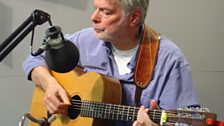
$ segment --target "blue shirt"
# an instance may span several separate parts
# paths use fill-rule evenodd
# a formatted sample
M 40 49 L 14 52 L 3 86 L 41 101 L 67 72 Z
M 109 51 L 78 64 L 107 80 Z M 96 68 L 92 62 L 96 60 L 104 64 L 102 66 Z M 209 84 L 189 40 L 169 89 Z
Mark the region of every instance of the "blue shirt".
M 151 81 L 148 87 L 143 90 L 140 100 L 140 105 L 144 105 L 146 108 L 150 108 L 150 100 L 155 99 L 158 103 L 161 108 L 166 109 L 175 109 L 182 106 L 193 106 L 198 105 L 196 94 L 190 70 L 188 63 L 186 59 L 179 48 L 171 41 L 165 37 L 161 35 L 160 45 L 158 54 L 158 58 L 156 63 L 153 76 Z M 75 44 L 78 48 L 80 53 L 80 57 L 78 65 L 84 68 L 84 72 L 92 71 L 111 76 L 122 81 L 121 85 L 123 93 L 122 100 L 122 104 L 131 106 L 135 105 L 135 87 L 133 76 L 134 78 L 134 73 L 136 57 L 136 52 L 128 64 L 128 66 L 131 70 L 130 74 L 123 75 L 119 75 L 118 69 L 111 50 L 111 43 L 100 40 L 95 37 L 93 28 L 87 28 L 70 35 L 66 35 L 65 38 L 69 40 Z M 28 76 L 33 68 L 40 65 L 47 66 L 43 58 L 44 54 L 33 58 L 30 54 L 24 62 L 23 67 L 26 74 Z M 133 124 L 130 122 L 115 122 L 115 126 L 130 126 Z

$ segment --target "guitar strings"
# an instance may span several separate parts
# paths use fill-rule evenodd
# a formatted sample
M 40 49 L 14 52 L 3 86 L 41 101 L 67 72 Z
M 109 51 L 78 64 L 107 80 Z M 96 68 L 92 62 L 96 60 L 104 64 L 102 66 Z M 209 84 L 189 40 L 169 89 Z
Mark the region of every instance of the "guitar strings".
M 96 108 L 94 109 L 93 107 L 91 111 L 90 108 L 87 108 L 83 106 L 82 110 L 80 105 L 74 105 L 72 106 L 77 108 L 71 108 L 74 110 L 88 111 L 90 112 L 94 111 L 98 111 L 106 113 L 110 114 L 108 113 L 112 113 L 111 111 L 113 111 L 113 115 L 114 114 L 121 114 L 119 113 L 114 113 L 116 112 L 120 110 L 122 110 L 118 108 L 117 110 L 116 108 L 112 110 L 111 109 L 107 108 L 103 110 L 101 110 L 100 108 Z M 148 113 L 150 117 L 154 117 L 152 118 L 159 117 L 160 119 L 161 115 L 161 111 L 158 112 L 160 113 L 156 112 L 149 111 L 149 113 Z M 132 111 L 126 112 L 129 110 L 127 109 L 123 109 L 123 112 L 125 112 L 128 114 L 122 114 L 125 115 L 133 114 L 134 116 L 134 112 L 136 115 L 137 117 L 137 110 L 138 110 L 137 108 L 135 112 Z M 168 116 L 171 117 L 176 117 L 175 115 L 177 114 L 172 114 L 168 113 Z
M 86 101 L 85 103 L 85 101 L 83 102 L 79 100 L 73 100 L 71 100 L 76 102 L 72 102 L 73 104 L 73 106 L 80 107 L 82 106 L 82 103 L 84 103 L 83 106 L 90 106 L 90 104 L 95 105 L 101 105 L 101 106 L 97 106 L 98 107 L 102 107 L 102 106 L 103 105 L 107 105 L 103 103 L 94 102 L 90 102 Z M 137 110 L 140 109 L 138 107 L 126 106 L 118 105 L 114 104 L 106 104 L 108 105 L 114 106 L 118 107 L 118 109 L 122 107 L 122 109 L 126 110 L 130 110 L 130 108 L 133 108 Z M 162 112 L 162 110 L 153 109 L 153 111 L 153 112 L 152 111 L 152 110 L 149 110 L 150 113 L 156 113 L 160 112 L 158 113 L 161 114 Z M 178 113 L 174 111 L 170 111 L 166 110 L 166 114 L 167 113 L 171 115 L 172 114 L 176 115 Z M 107 107 L 106 109 L 108 109 Z M 77 106 L 78 105 L 80 106 Z
M 132 120 L 133 122 L 136 118 L 137 120 L 137 112 L 139 109 L 140 108 L 129 106 L 125 106 L 113 104 L 107 104 L 98 102 L 84 101 L 83 102 L 80 100 L 72 100 L 73 105 L 72 105 L 71 109 L 81 111 L 81 116 L 93 117 L 105 119 L 115 119 L 120 120 L 122 117 L 122 119 L 127 121 Z M 158 110 L 154 109 L 153 110 L 149 110 L 148 114 L 151 120 L 152 119 L 155 123 L 159 123 L 161 119 L 161 116 L 162 110 Z M 167 113 L 167 117 L 169 118 L 174 117 L 182 118 L 184 119 L 189 118 L 188 116 L 186 117 L 185 118 L 180 115 L 177 116 L 177 114 L 181 114 L 174 111 L 168 111 L 166 109 L 165 113 Z M 171 120 L 167 120 L 166 123 L 173 124 L 177 123 L 176 122 Z M 105 105 L 109 105 L 113 106 L 112 110 L 109 108 L 107 106 L 105 110 Z M 120 109 L 121 111 L 122 109 L 123 113 L 119 112 Z M 128 110 L 133 109 L 130 111 Z M 91 111 L 89 110 L 92 109 Z M 92 105 L 94 106 L 91 106 Z
M 95 114 L 90 112 L 89 109 L 83 109 L 84 111 L 88 111 L 88 113 L 81 114 L 81 115 L 93 117 L 96 117 L 101 118 L 99 117 L 106 119 L 118 119 L 122 118 L 124 120 L 126 119 L 127 121 L 131 119 L 128 118 L 131 116 L 126 116 L 129 114 L 123 114 L 119 116 L 120 113 L 116 113 L 118 112 L 115 110 L 112 112 L 105 111 L 99 110 L 98 109 L 97 113 L 95 109 Z M 155 123 L 160 121 L 161 117 L 161 114 L 155 114 L 151 113 L 150 115 L 149 113 L 149 116 Z M 130 117 L 134 117 L 132 118 L 131 118 L 133 122 L 137 117 L 137 112 L 135 113 L 130 112 L 129 115 L 133 115 Z M 111 114 L 113 115 L 109 115 L 105 117 L 105 114 L 103 118 L 102 115 L 100 117 L 96 115 L 100 113 L 107 114 Z M 76 110 L 80 110 L 80 108 L 72 108 Z M 176 122 L 172 122 L 168 120 L 166 121 L 170 123 L 174 123 Z
M 81 110 L 89 112 L 89 113 L 86 114 L 92 113 L 90 112 L 95 111 L 99 112 L 98 113 L 102 112 L 106 114 L 112 114 L 124 116 L 128 115 L 132 115 L 136 117 L 137 117 L 137 112 L 139 109 L 140 108 L 131 107 L 130 106 L 128 110 L 128 108 L 127 106 L 123 106 L 111 104 L 108 105 L 112 105 L 114 107 L 113 110 L 109 109 L 111 108 L 106 108 L 106 109 L 103 107 L 105 111 L 101 110 L 102 108 L 102 106 L 98 106 L 97 107 L 99 108 L 95 108 L 96 109 L 94 110 L 94 108 L 91 109 L 93 110 L 91 111 L 89 107 L 85 108 L 87 107 L 85 106 L 89 106 L 88 103 L 84 104 L 82 109 Z M 74 108 L 72 109 L 80 110 L 82 102 L 81 104 L 81 101 L 79 101 L 78 105 L 76 101 L 75 103 L 77 104 L 73 105 L 73 107 L 77 107 L 78 108 Z M 157 116 L 158 115 L 154 114 L 154 118 L 157 119 L 156 117 L 160 117 L 161 114 Z M 127 113 L 123 114 L 120 113 L 119 110 L 123 110 L 123 112 L 127 112 Z M 132 108 L 134 109 L 130 111 L 130 109 L 131 108 Z M 106 104 L 102 104 L 102 102 L 100 105 L 104 105 Z M 100 104 L 98 102 L 98 105 Z M 128 113 L 127 111 L 129 110 L 129 111 Z M 111 112 L 112 110 L 114 112 Z M 92 104 L 94 104 L 93 102 Z
M 132 115 L 132 117 L 137 118 L 137 111 L 136 113 L 132 112 L 131 112 L 128 114 L 120 114 L 118 111 L 117 113 L 115 109 L 113 112 L 108 111 L 98 110 L 99 111 L 95 112 L 95 114 L 99 113 L 98 114 L 102 112 L 102 113 L 107 114 L 111 114 L 116 116 L 117 114 L 117 119 L 119 116 L 119 119 L 121 115 L 122 116 L 124 117 L 122 118 L 127 117 L 127 115 Z M 84 112 L 85 110 L 89 112 L 83 115 L 92 115 L 93 117 L 94 113 L 90 113 L 92 112 L 88 110 L 90 109 L 82 109 Z M 154 116 L 153 120 L 160 120 L 161 115 L 156 115 Z M 81 109 L 75 108 L 72 109 L 79 110 Z M 108 115 L 109 118 L 111 115 Z M 149 117 L 153 117 L 152 115 Z M 96 114 L 95 116 L 97 116 Z
M 133 118 L 130 119 L 133 121 L 137 119 L 137 112 L 129 112 L 129 114 L 123 114 L 119 116 L 117 116 L 121 113 L 118 112 L 118 114 L 116 110 L 120 110 L 118 109 L 113 110 L 113 112 L 111 112 L 100 110 L 94 110 L 95 112 L 95 114 L 88 111 L 90 110 L 87 108 L 81 110 L 86 111 L 89 113 L 85 113 L 84 116 L 95 117 L 107 119 L 117 119 L 117 120 L 122 118 L 124 120 L 126 119 L 127 121 L 130 120 L 129 116 L 126 115 L 132 115 Z M 156 114 L 152 112 L 149 112 L 149 115 L 150 119 L 156 123 L 159 123 L 161 119 L 161 114 Z M 109 115 L 105 117 L 105 114 L 103 118 L 102 115 L 100 117 L 96 115 L 100 113 L 107 114 L 111 114 L 113 115 Z M 176 122 L 171 120 L 167 120 L 166 123 L 173 124 L 177 123 Z M 79 108 L 71 108 L 74 110 L 80 110 L 80 105 L 79 107 L 78 105 Z M 171 116 L 171 114 L 168 114 L 169 117 L 177 117 L 175 116 Z M 115 116 L 115 117 L 113 116 L 114 114 Z M 83 116 L 82 113 L 81 115 Z M 126 117 L 125 119 L 123 118 Z M 181 118 L 180 116 L 179 118 Z
M 138 113 L 136 112 L 140 109 L 138 107 L 126 106 L 119 105 L 113 104 L 106 104 L 98 102 L 91 102 L 87 101 L 73 100 L 72 105 L 71 105 L 73 110 L 77 110 L 81 111 L 81 115 L 82 116 L 96 117 L 104 119 L 115 119 L 119 120 L 122 119 L 128 121 L 132 120 L 133 121 L 137 119 L 137 117 Z M 191 119 L 190 115 L 185 113 L 183 114 L 178 112 L 174 110 L 165 110 L 165 113 L 167 113 L 167 117 L 170 118 L 174 117 L 180 119 Z M 163 110 L 159 110 L 154 109 L 149 111 L 148 113 L 150 118 L 153 122 L 160 124 L 159 123 L 161 119 L 161 114 Z M 174 120 L 169 120 L 169 119 L 165 121 L 167 124 L 172 125 L 176 124 L 176 121 Z M 106 109 L 105 110 L 105 105 L 109 105 L 113 106 L 112 111 L 111 109 L 106 107 Z M 108 116 L 102 115 L 104 114 L 109 114 Z M 130 108 L 134 109 L 130 111 Z M 119 110 L 123 110 L 121 111 L 119 113 Z M 91 105 L 95 105 L 96 106 L 91 106 Z M 128 116 L 128 115 L 132 115 L 133 116 Z M 84 113 L 82 113 L 83 112 L 84 110 Z M 77 102 L 74 102 L 75 101 Z M 99 114 L 101 115 L 98 115 Z
M 140 109 L 136 107 L 126 106 L 124 106 L 112 104 L 106 104 L 108 105 L 113 106 L 113 110 L 110 110 L 112 109 L 106 107 L 106 110 L 105 107 L 106 103 L 105 105 L 104 103 L 92 102 L 85 101 L 77 100 L 72 99 L 72 109 L 76 110 L 87 111 L 87 116 L 91 112 L 97 111 L 99 113 L 104 112 L 102 113 L 109 114 L 113 114 L 118 115 L 122 113 L 118 111 L 122 110 L 122 111 L 127 113 L 121 114 L 123 115 L 134 115 L 132 116 L 137 117 L 137 111 Z M 153 118 L 153 120 L 160 120 L 162 111 L 160 110 L 149 110 L 149 114 L 150 118 Z M 166 111 L 167 115 L 170 117 L 176 117 L 177 112 L 171 111 Z M 95 105 L 91 107 L 87 107 L 91 105 Z M 93 108 L 94 106 L 98 108 Z M 89 109 L 91 108 L 92 110 Z M 73 108 L 74 107 L 76 108 Z M 82 107 L 84 108 L 81 108 Z M 105 110 L 102 110 L 103 109 Z
M 108 104 L 97 102 L 84 101 L 78 100 L 71 100 L 72 102 L 70 103 L 73 103 L 72 106 L 76 105 L 78 108 L 79 107 L 83 106 L 82 105 L 83 102 L 84 104 L 83 105 L 90 106 L 90 104 L 93 105 L 104 105 L 104 106 L 106 105 L 109 106 L 107 105 L 113 106 L 120 107 L 118 108 L 124 107 L 122 108 L 127 108 L 128 111 L 129 107 L 131 108 L 138 109 L 140 108 L 136 107 L 128 106 L 120 105 L 112 104 Z M 153 113 L 154 112 L 158 113 L 158 111 L 160 115 L 161 114 L 163 110 L 153 109 L 154 110 L 150 110 L 148 111 Z M 165 110 L 166 113 L 171 114 L 178 114 L 176 113 L 178 112 L 174 111 Z M 102 107 L 103 106 L 98 106 L 98 107 Z M 81 106 L 77 106 L 77 105 L 79 105 Z
M 93 117 L 97 118 L 108 119 L 115 119 L 120 120 L 120 119 L 129 121 L 130 120 L 134 121 L 137 117 L 139 108 L 137 107 L 128 106 L 122 105 L 111 104 L 98 102 L 86 101 L 76 100 L 72 99 L 71 101 L 72 105 L 71 104 L 70 109 L 80 111 L 81 116 Z M 172 118 L 172 117 L 184 120 L 187 119 L 192 118 L 192 117 L 188 115 L 191 115 L 191 111 L 183 110 L 166 110 L 151 109 L 148 113 L 150 119 L 156 123 L 158 123 L 160 122 L 163 111 L 167 114 L 168 120 L 167 118 L 166 123 L 170 124 L 174 124 L 176 123 L 175 121 L 171 119 L 171 120 L 168 118 Z M 110 114 L 108 115 L 105 114 Z

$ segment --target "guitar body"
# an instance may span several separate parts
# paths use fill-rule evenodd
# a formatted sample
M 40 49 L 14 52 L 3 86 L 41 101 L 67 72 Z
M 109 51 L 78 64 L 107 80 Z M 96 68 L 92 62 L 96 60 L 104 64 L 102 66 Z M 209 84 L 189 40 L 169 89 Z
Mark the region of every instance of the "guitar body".
M 137 119 L 138 107 L 120 105 L 121 101 L 121 89 L 119 81 L 115 79 L 93 72 L 89 72 L 84 74 L 76 69 L 76 71 L 71 71 L 67 73 L 58 73 L 51 71 L 52 74 L 67 92 L 70 99 L 71 104 L 68 110 L 68 116 L 64 115 L 57 115 L 56 120 L 51 123 L 51 126 L 112 126 L 112 120 L 129 121 L 133 121 Z M 224 122 L 218 121 L 216 119 L 216 114 L 210 112 L 205 109 L 195 108 L 186 108 L 188 109 L 170 110 L 149 110 L 148 114 L 151 119 L 156 123 L 160 125 L 171 125 L 175 123 L 183 123 L 195 126 L 224 126 Z M 48 112 L 44 104 L 44 93 L 42 89 L 36 86 L 34 90 L 30 113 L 30 114 L 36 118 L 41 118 L 43 117 L 48 118 Z M 30 126 L 37 126 L 39 125 L 30 121 Z
M 67 92 L 70 98 L 77 96 L 82 100 L 94 101 L 99 102 L 116 104 L 120 104 L 121 102 L 121 89 L 119 81 L 115 79 L 108 77 L 102 75 L 94 72 L 90 72 L 80 75 L 75 71 L 71 71 L 67 73 L 60 73 L 52 72 L 52 74 L 57 80 L 64 88 Z M 79 115 L 74 119 L 70 119 L 69 117 L 61 115 L 58 115 L 56 119 L 52 124 L 51 122 L 51 126 L 103 126 L 107 125 L 107 126 L 112 124 L 111 121 L 107 120 L 103 120 L 86 117 L 82 117 Z M 36 86 L 34 90 L 30 113 L 32 115 L 36 118 L 40 118 L 43 117 L 47 118 L 47 110 L 43 102 L 44 94 L 43 90 L 37 86 Z M 30 122 L 30 126 L 37 126 L 37 124 Z

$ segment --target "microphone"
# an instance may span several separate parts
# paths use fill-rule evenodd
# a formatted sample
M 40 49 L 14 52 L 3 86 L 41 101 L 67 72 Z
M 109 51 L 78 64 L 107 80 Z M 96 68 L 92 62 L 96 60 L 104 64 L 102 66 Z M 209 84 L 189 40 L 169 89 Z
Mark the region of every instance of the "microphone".
M 50 69 L 60 73 L 65 73 L 70 71 L 74 69 L 77 64 L 79 60 L 79 52 L 77 48 L 71 41 L 64 39 L 63 35 L 59 26 L 50 26 L 46 31 L 46 36 L 42 45 L 36 52 L 32 53 L 33 56 L 36 56 L 40 54 L 45 51 L 45 60 L 47 64 Z

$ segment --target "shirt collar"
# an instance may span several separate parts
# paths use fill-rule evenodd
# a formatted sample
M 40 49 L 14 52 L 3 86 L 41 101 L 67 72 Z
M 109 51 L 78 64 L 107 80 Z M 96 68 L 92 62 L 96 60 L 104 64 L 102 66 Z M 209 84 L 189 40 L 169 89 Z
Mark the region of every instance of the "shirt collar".
M 136 64 L 136 60 L 138 52 L 138 50 L 140 43 L 141 40 L 143 35 L 144 25 L 141 25 L 139 28 L 139 33 L 140 31 L 139 35 L 140 34 L 138 41 L 137 48 L 135 53 L 133 57 L 131 58 L 129 66 L 128 66 L 131 70 L 132 72 L 134 69 Z M 104 46 L 109 56 L 112 56 L 112 46 L 110 42 L 106 42 L 104 41 L 103 47 Z

